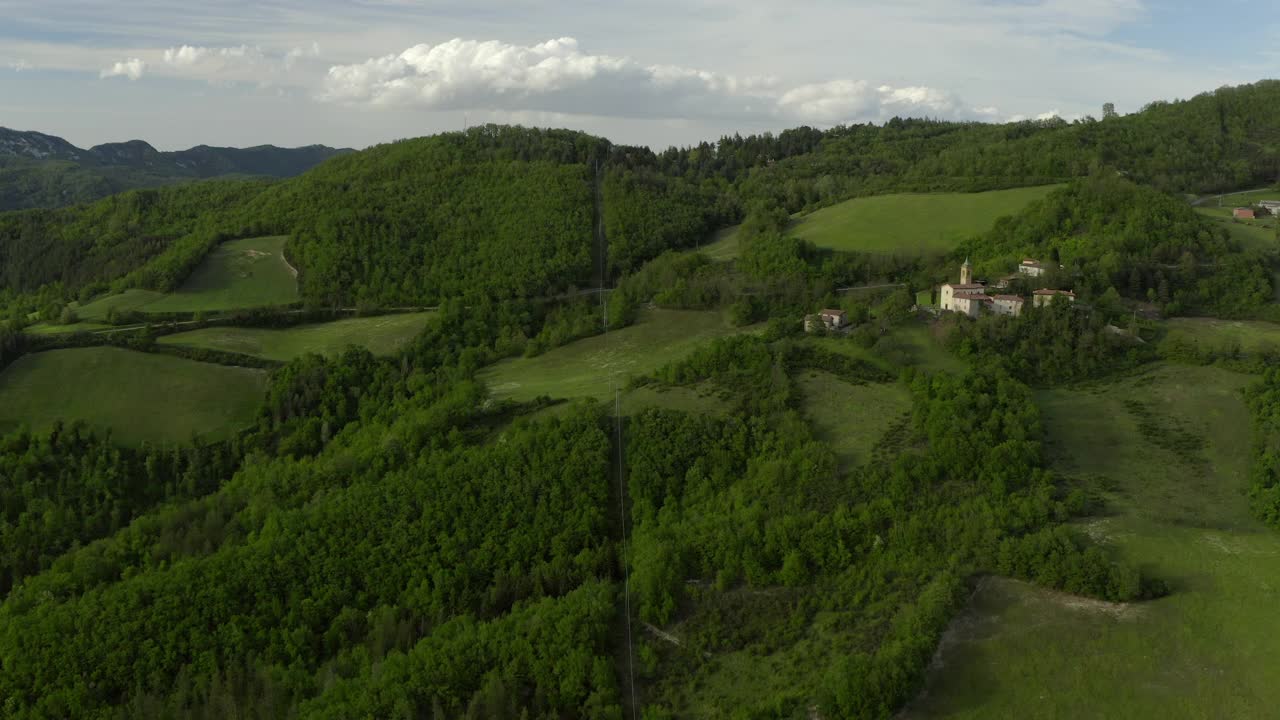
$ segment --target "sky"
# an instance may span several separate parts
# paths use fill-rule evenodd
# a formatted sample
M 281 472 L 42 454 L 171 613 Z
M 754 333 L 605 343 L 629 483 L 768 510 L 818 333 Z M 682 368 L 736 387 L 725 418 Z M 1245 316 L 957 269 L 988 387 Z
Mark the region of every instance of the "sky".
M 1280 12 L 1270 2 L 1163 0 L 590 0 L 354 0 L 203 0 L 199 3 L 152 0 L 0 0 L 0 126 L 59 135 L 82 147 L 138 138 L 166 151 L 201 144 L 359 147 L 491 122 L 580 129 L 621 142 L 659 148 L 804 125 L 823 127 L 909 116 L 997 122 L 1039 117 L 1100 115 L 1102 103 L 1113 102 L 1120 113 L 1134 112 L 1150 101 L 1186 98 L 1215 88 L 1280 76 Z

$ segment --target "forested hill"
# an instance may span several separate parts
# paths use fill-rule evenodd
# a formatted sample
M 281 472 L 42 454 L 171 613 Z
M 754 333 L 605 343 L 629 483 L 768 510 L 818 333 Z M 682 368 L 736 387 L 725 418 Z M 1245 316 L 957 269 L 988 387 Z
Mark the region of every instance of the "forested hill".
M 267 145 L 245 148 L 199 146 L 181 151 L 161 152 L 142 140 L 103 144 L 84 150 L 57 136 L 0 128 L 0 210 L 61 206 L 93 200 L 130 189 L 159 186 L 189 180 L 229 176 L 291 177 L 300 174 L 333 156 L 352 151 L 319 145 L 294 148 L 283 148 Z
M 1199 193 L 1268 184 L 1280 177 L 1280 81 L 1267 81 L 1203 94 L 1187 101 L 1152 104 L 1135 114 L 1076 121 L 1031 121 L 998 125 L 896 119 L 882 125 L 841 126 L 824 131 L 807 128 L 653 152 L 577 132 L 493 126 L 393 143 L 334 158 L 293 179 L 239 186 L 197 184 L 123 195 L 92 205 L 53 211 L 0 214 L 0 258 L 5 262 L 1 289 L 29 293 L 56 281 L 64 298 L 103 283 L 169 289 L 219 240 L 251 232 L 289 235 L 288 254 L 300 273 L 301 297 L 312 305 L 432 305 L 451 297 L 517 298 L 567 293 L 616 279 L 667 250 L 692 247 L 715 229 L 738 222 L 754 207 L 792 213 L 859 196 L 895 191 L 978 190 L 1055 183 L 1085 177 L 1122 176 L 1147 193 Z M 206 158 L 194 167 L 264 171 L 276 149 L 251 149 L 235 159 L 214 148 L 186 151 Z M 1171 263 L 1162 249 L 1131 284 L 1127 265 L 1117 287 L 1160 293 L 1159 263 Z M 165 156 L 141 142 L 82 152 L 144 164 Z M 49 162 L 70 163 L 75 178 L 98 178 L 82 160 L 42 161 L 55 176 L 29 196 L 66 189 Z M 59 158 L 79 151 L 56 138 L 37 136 L 24 152 Z M 1212 256 L 1212 249 L 1197 239 L 1196 259 Z M 7 173 L 0 161 L 0 196 Z

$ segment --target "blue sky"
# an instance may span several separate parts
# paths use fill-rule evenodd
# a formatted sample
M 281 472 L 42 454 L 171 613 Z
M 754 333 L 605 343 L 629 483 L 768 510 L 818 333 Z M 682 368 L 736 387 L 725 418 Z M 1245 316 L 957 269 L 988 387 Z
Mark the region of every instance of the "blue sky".
M 1208 3 L 1179 0 L 900 0 L 893 2 L 795 0 L 785 3 L 744 0 L 453 1 L 365 0 L 357 2 L 208 0 L 195 4 L 142 0 L 0 0 L 0 125 L 61 135 L 81 146 L 140 137 L 165 150 L 200 144 L 366 145 L 489 121 L 580 128 L 618 141 L 662 146 L 805 124 L 824 126 L 910 115 L 996 121 L 1056 114 L 1069 118 L 1095 113 L 1108 100 L 1127 113 L 1154 99 L 1183 98 L 1218 87 L 1280 75 L 1280 8 L 1230 0 Z

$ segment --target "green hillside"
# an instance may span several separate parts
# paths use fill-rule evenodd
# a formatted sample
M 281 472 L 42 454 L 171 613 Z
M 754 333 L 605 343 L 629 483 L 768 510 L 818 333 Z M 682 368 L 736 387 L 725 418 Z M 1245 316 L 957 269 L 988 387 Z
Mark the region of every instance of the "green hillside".
M 1038 397 L 1045 410 L 1047 440 L 1054 468 L 1103 497 L 1107 513 L 1081 526 L 1089 535 L 1168 580 L 1176 590 L 1167 598 L 1143 604 L 1096 603 L 995 579 L 983 583 L 970 608 L 958 618 L 924 693 L 906 718 L 1075 717 L 1253 717 L 1268 714 L 1280 699 L 1275 639 L 1280 627 L 1273 611 L 1272 589 L 1280 584 L 1280 536 L 1253 518 L 1245 498 L 1251 430 L 1238 390 L 1250 379 L 1223 370 L 1171 366 L 1083 390 L 1052 390 Z
M 297 285 L 294 271 L 282 255 L 287 237 L 276 236 L 223 242 L 214 249 L 176 290 L 155 301 L 136 308 L 145 312 L 182 312 L 226 310 L 288 304 L 298 300 Z
M 945 253 L 954 249 L 962 240 L 990 229 L 998 217 L 1015 214 L 1031 202 L 1042 198 L 1059 186 L 1044 186 L 977 193 L 898 194 L 854 199 L 801 216 L 794 222 L 789 232 L 822 248 L 847 251 L 914 254 Z
M 329 356 L 336 355 L 351 345 L 367 348 L 376 355 L 390 355 L 402 349 L 435 315 L 428 312 L 399 314 L 338 320 L 327 323 L 280 329 L 228 327 L 213 327 L 162 336 L 159 343 L 181 345 L 245 354 L 272 360 L 287 361 L 307 353 L 314 353 Z
M 631 376 L 650 372 L 689 353 L 702 343 L 741 331 L 729 325 L 720 312 L 657 310 L 642 313 L 637 323 L 630 327 L 578 341 L 535 357 L 504 360 L 482 371 L 479 377 L 490 385 L 496 397 L 529 400 L 544 394 L 554 398 L 594 397 L 600 399 L 610 399 L 615 382 L 621 388 Z
M 106 347 L 56 350 L 24 356 L 0 373 L 0 429 L 11 429 L 21 423 L 43 432 L 56 421 L 84 420 L 93 428 L 110 431 L 119 442 L 134 445 L 144 442 L 173 444 L 184 443 L 196 435 L 209 440 L 224 438 L 252 424 L 266 384 L 265 373 L 258 370 L 211 365 L 167 356 Z

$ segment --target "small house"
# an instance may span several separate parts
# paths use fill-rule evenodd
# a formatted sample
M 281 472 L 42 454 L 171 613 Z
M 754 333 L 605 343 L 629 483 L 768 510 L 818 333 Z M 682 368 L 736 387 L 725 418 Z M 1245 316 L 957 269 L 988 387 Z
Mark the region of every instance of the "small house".
M 1038 261 L 1033 259 L 1023 259 L 1018 268 L 1018 273 L 1034 277 L 1041 277 L 1046 271 L 1044 265 Z
M 1253 208 L 1247 207 L 1238 207 L 1233 210 L 1233 217 L 1237 219 L 1255 219 L 1255 212 Z
M 1026 300 L 1020 296 L 1014 295 L 993 295 L 991 308 L 995 314 L 1012 316 L 1015 317 L 1020 316 Z
M 1055 298 L 1060 297 L 1066 298 L 1068 302 L 1075 302 L 1076 297 L 1074 293 L 1070 291 L 1051 289 L 1040 289 L 1033 292 L 1035 307 L 1041 307 L 1052 303 Z
M 840 329 L 847 325 L 847 315 L 844 310 L 836 309 L 824 309 L 819 312 L 819 317 L 823 324 L 829 329 Z

